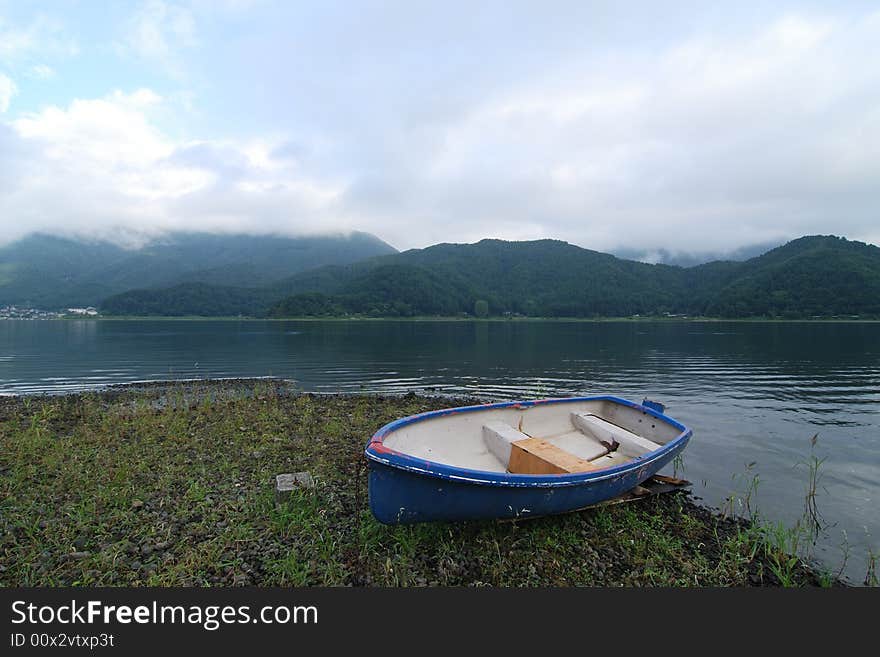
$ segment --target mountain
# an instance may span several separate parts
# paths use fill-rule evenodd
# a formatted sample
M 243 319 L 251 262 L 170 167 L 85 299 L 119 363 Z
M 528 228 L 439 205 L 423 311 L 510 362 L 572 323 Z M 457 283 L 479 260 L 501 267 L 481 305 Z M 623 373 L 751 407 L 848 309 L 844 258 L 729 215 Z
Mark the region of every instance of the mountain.
M 348 263 L 395 251 L 391 246 L 369 234 L 287 237 L 271 235 L 226 235 L 178 232 L 164 236 L 136 249 L 126 249 L 106 241 L 86 241 L 34 234 L 0 248 L 0 305 L 19 305 L 51 309 L 72 306 L 97 305 L 108 297 L 134 289 L 172 287 L 188 284 L 261 288 L 296 273 L 324 265 Z
M 582 317 L 680 314 L 722 317 L 766 317 L 799 318 L 860 315 L 880 317 L 880 248 L 832 236 L 812 236 L 798 239 L 742 262 L 720 261 L 686 268 L 629 261 L 557 241 L 513 242 L 486 240 L 470 245 L 445 244 L 373 259 L 345 267 L 325 268 L 299 274 L 281 283 L 275 293 L 285 288 L 293 294 L 269 309 L 271 316 L 353 313 L 392 315 L 472 313 L 476 299 L 487 300 L 492 314 L 512 313 L 531 316 Z M 407 279 L 406 294 L 392 294 L 393 280 Z M 388 271 L 392 265 L 407 270 Z M 435 284 L 438 276 L 445 286 Z M 432 310 L 442 305 L 444 312 Z
M 832 236 L 813 236 L 800 238 L 743 263 L 705 306 L 705 314 L 714 316 L 735 317 L 746 315 L 789 317 L 817 317 L 859 315 L 880 316 L 880 247 Z
M 588 317 L 679 314 L 722 317 L 776 317 L 801 318 L 852 315 L 880 317 L 880 248 L 832 236 L 812 236 L 798 239 L 743 262 L 718 261 L 687 268 L 626 260 L 554 240 L 515 242 L 484 240 L 475 244 L 445 244 L 300 272 L 266 286 L 250 288 L 185 283 L 172 288 L 132 291 L 106 299 L 102 307 L 106 312 L 128 314 L 268 315 L 277 317 L 342 315 L 393 316 L 474 314 L 477 300 L 485 300 L 492 315 L 511 314 L 553 317 Z

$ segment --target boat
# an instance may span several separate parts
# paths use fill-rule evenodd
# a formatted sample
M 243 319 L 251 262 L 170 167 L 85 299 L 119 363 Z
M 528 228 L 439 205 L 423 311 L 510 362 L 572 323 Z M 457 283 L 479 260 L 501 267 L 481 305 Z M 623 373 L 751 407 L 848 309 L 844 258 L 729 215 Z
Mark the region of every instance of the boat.
M 663 405 L 646 399 L 641 403 L 606 395 L 492 403 L 437 410 L 398 419 L 380 428 L 366 445 L 365 454 L 369 467 L 369 501 L 372 514 L 384 524 L 487 519 L 518 519 L 564 513 L 582 509 L 632 491 L 673 460 L 688 444 L 693 431 L 667 415 Z

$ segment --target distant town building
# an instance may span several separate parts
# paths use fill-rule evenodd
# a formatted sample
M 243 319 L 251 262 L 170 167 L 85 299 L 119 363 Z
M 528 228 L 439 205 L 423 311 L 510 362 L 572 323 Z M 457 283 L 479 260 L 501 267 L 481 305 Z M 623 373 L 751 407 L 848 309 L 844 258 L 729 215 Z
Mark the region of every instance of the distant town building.
M 67 308 L 67 314 L 90 316 L 94 316 L 98 315 L 97 310 L 93 307 L 89 307 L 85 308 Z
M 22 308 L 12 305 L 0 307 L 0 320 L 5 319 L 23 319 L 27 320 L 40 319 L 57 319 L 59 315 L 55 312 L 32 308 Z

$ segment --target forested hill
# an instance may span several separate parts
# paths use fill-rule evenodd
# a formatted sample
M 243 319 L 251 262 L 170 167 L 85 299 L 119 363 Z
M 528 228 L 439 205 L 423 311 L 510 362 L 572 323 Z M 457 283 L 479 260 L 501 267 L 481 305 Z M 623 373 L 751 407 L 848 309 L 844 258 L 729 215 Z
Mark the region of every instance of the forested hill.
M 702 307 L 707 315 L 728 317 L 757 316 L 796 317 L 800 318 L 859 315 L 880 317 L 880 247 L 831 236 L 812 236 L 797 239 L 741 264 L 713 298 L 704 297 Z M 688 270 L 692 275 L 708 278 L 712 263 Z
M 103 311 L 120 314 L 318 316 L 383 316 L 505 314 L 553 317 L 589 317 L 675 314 L 692 316 L 804 318 L 842 316 L 880 317 L 880 248 L 832 236 L 803 237 L 744 262 L 714 262 L 688 268 L 650 264 L 622 259 L 555 240 L 520 242 L 485 240 L 475 244 L 446 244 L 371 258 L 356 263 L 311 269 L 266 286 L 248 288 L 184 283 L 173 288 L 137 290 L 109 298 L 102 305 Z
M 348 263 L 383 254 L 395 253 L 395 249 L 374 236 L 364 233 L 338 235 L 293 237 L 197 233 L 170 233 L 138 248 L 124 248 L 110 242 L 68 239 L 35 233 L 0 249 L 0 305 L 16 305 L 54 309 L 72 306 L 96 306 L 109 296 L 134 289 L 172 287 L 182 290 L 189 284 L 213 286 L 263 287 L 296 273 L 324 265 Z

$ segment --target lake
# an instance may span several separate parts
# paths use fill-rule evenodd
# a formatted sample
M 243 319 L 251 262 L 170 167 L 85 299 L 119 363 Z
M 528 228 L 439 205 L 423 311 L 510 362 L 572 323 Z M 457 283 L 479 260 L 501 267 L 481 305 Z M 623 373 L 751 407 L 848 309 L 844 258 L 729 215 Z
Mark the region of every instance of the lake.
M 301 390 L 319 392 L 408 392 L 509 399 L 608 393 L 639 401 L 646 397 L 666 403 L 668 414 L 693 428 L 695 435 L 684 455 L 682 475 L 694 482 L 693 492 L 708 504 L 721 508 L 732 493 L 746 493 L 756 475 L 758 484 L 750 500 L 767 520 L 793 523 L 804 511 L 812 436 L 818 435 L 814 454 L 823 460 L 817 496 L 819 511 L 830 525 L 815 547 L 815 557 L 831 568 L 839 568 L 848 549 L 846 573 L 854 583 L 864 579 L 870 550 L 880 549 L 880 323 L 673 322 L 457 321 L 81 321 L 0 321 L 0 394 L 62 393 L 98 388 L 109 384 L 174 379 L 272 376 L 295 380 Z

